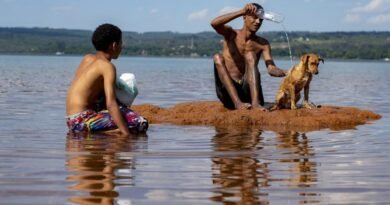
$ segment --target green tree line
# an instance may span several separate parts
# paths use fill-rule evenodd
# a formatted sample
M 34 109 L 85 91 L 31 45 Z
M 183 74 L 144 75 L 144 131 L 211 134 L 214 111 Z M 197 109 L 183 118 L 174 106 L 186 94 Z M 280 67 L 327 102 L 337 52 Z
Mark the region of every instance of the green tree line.
M 390 32 L 376 32 L 289 32 L 288 35 L 291 47 L 292 55 L 296 57 L 304 53 L 312 52 L 317 53 L 325 58 L 348 59 L 383 59 L 390 58 Z M 57 29 L 47 28 L 0 28 L 0 54 L 42 54 L 51 55 L 58 54 L 79 55 L 94 51 L 91 41 L 92 31 L 86 30 Z M 131 32 L 123 32 L 123 40 L 124 44 L 122 54 L 128 56 L 176 56 L 209 57 L 221 50 L 221 43 L 222 37 L 214 32 L 186 33 L 168 32 L 147 32 L 143 33 Z M 289 57 L 289 51 L 285 32 L 260 32 L 259 35 L 269 40 L 271 44 L 273 55 L 276 56 Z

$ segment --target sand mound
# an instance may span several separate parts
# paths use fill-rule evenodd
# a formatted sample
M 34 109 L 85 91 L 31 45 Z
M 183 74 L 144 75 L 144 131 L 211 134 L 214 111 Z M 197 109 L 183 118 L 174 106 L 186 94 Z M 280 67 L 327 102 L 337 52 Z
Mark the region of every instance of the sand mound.
M 150 123 L 167 123 L 181 125 L 202 125 L 225 126 L 254 126 L 259 127 L 265 130 L 284 131 L 284 130 L 305 131 L 317 130 L 327 128 L 335 130 L 345 129 L 349 129 L 372 120 L 381 119 L 380 115 L 369 111 L 361 110 L 351 107 L 325 106 L 314 109 L 306 109 L 290 110 L 286 109 L 270 112 L 265 112 L 254 110 L 229 110 L 223 107 L 220 102 L 202 101 L 200 102 L 194 102 L 178 104 L 170 108 L 164 108 L 149 104 L 135 105 L 132 108 L 150 121 Z

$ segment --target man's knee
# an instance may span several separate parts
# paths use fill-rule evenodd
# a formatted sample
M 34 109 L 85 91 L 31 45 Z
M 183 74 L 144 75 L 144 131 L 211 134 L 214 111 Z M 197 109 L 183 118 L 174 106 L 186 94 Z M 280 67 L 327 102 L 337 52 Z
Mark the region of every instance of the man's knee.
M 214 63 L 218 66 L 216 67 L 223 65 L 224 65 L 224 59 L 222 55 L 218 53 L 219 54 L 215 54 L 213 57 Z
M 247 54 L 246 52 L 244 56 L 245 58 L 246 64 L 248 65 L 252 65 L 251 67 L 255 65 L 257 60 L 256 60 L 257 58 L 255 53 L 253 52 L 247 52 Z

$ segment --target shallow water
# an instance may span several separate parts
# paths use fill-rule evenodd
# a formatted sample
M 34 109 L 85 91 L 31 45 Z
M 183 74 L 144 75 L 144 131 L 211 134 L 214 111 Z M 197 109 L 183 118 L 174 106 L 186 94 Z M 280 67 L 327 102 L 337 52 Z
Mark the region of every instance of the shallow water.
M 382 119 L 350 130 L 322 130 L 305 133 L 290 132 L 280 133 L 252 128 L 158 125 L 152 125 L 146 136 L 137 136 L 130 138 L 120 138 L 94 135 L 83 138 L 67 137 L 64 116 L 64 100 L 68 84 L 81 57 L 15 56 L 0 56 L 0 204 L 241 204 L 390 204 L 390 162 L 389 158 L 390 132 L 389 124 L 390 64 L 383 62 L 346 62 L 325 60 L 325 64 L 320 65 L 320 74 L 313 79 L 310 98 L 317 104 L 351 106 L 374 111 L 382 115 Z M 148 58 L 122 58 L 114 62 L 119 72 L 135 72 L 140 92 L 135 104 L 149 103 L 165 106 L 196 100 L 215 100 L 211 59 Z M 272 102 L 280 79 L 268 76 L 260 63 L 265 100 Z M 290 61 L 275 60 L 281 68 L 290 67 Z

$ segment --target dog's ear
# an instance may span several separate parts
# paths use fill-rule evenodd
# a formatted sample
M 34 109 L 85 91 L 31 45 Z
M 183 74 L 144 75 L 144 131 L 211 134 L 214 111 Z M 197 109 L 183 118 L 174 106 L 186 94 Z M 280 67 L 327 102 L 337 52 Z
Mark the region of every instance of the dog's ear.
M 311 55 L 305 55 L 305 59 L 304 63 L 307 64 L 308 64 L 310 56 Z
M 305 60 L 305 56 L 307 55 L 302 55 L 300 59 L 300 60 L 303 64 Z
M 309 61 L 310 55 L 308 55 L 307 54 L 305 63 L 308 63 Z
M 323 58 L 319 58 L 319 61 L 323 63 L 324 65 L 324 59 Z
M 304 54 L 306 55 L 302 55 L 301 58 L 301 62 L 305 64 L 307 64 L 310 57 L 310 55 Z

